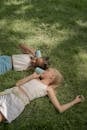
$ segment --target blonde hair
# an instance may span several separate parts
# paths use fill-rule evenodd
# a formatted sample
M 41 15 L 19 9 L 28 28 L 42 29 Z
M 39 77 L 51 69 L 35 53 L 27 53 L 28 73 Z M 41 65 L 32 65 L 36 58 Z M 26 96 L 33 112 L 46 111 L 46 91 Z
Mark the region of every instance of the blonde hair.
M 53 72 L 55 76 L 52 83 L 50 84 L 56 87 L 54 88 L 56 88 L 60 85 L 63 80 L 63 76 L 62 75 L 58 70 L 53 68 L 52 68 L 47 69 L 53 71 Z

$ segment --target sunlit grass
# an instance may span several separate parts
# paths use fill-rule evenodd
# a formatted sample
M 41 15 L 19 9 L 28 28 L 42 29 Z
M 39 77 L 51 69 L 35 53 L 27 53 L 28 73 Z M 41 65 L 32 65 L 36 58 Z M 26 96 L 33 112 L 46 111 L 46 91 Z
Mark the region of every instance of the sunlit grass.
M 87 21 L 77 20 L 76 23 L 81 26 L 83 27 L 87 27 Z
M 25 38 L 24 36 L 22 40 L 22 38 L 18 41 L 21 42 L 26 42 L 33 45 L 36 44 L 38 45 L 38 43 L 40 44 L 44 43 L 49 46 L 50 45 L 60 44 L 60 42 L 61 42 L 68 39 L 69 37 L 73 37 L 75 34 L 76 33 L 72 30 L 68 29 L 60 29 L 62 30 L 55 29 L 59 26 L 56 24 L 55 24 L 50 27 L 48 25 L 42 24 L 38 27 L 34 25 L 31 21 L 15 20 L 11 23 L 10 27 L 13 31 L 17 32 L 21 32 L 25 33 Z
M 17 5 L 24 4 L 22 3 L 26 2 L 26 0 L 7 0 L 6 2 L 5 0 L 5 5 L 13 5 L 11 4 Z
M 61 103 L 65 103 L 73 99 L 78 94 L 82 94 L 87 98 L 87 5 L 87 1 L 85 0 L 81 1 L 81 0 L 76 1 L 76 0 L 36 0 L 1 0 L 0 3 L 0 55 L 5 54 L 10 55 L 14 54 L 21 53 L 19 46 L 18 48 L 19 43 L 25 43 L 29 46 L 36 48 L 41 49 L 42 55 L 45 56 L 49 56 L 50 58 L 51 67 L 54 67 L 60 70 L 64 77 L 64 83 L 59 87 L 57 92 L 57 96 Z M 10 130 L 67 130 L 87 130 L 87 101 L 72 108 L 62 114 L 58 113 L 50 102 L 48 98 L 37 99 L 27 106 L 24 112 L 14 121 L 10 124 L 0 124 L 0 130 L 5 130 L 3 129 Z M 32 71 L 28 71 L 20 72 L 10 71 L 4 75 L 0 76 L 0 89 L 3 90 L 11 87 L 15 85 L 16 81 L 32 73 Z
M 77 58 L 76 57 L 77 61 L 78 63 L 79 61 L 77 69 L 78 71 L 78 77 L 84 79 L 84 78 L 87 79 L 87 53 L 83 51 L 82 51 L 76 56 Z

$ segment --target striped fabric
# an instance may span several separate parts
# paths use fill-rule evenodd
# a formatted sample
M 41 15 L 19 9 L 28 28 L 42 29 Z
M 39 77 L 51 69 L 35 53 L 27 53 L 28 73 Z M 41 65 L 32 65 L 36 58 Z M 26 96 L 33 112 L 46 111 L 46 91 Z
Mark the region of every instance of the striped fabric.
M 18 98 L 15 94 L 11 93 L 8 94 L 0 96 L 0 111 L 4 116 L 5 118 L 8 122 L 9 123 L 14 120 L 21 114 L 25 107 L 25 105 L 20 98 Z
M 12 88 L 4 90 L 6 91 L 0 92 L 0 111 L 4 116 L 8 123 L 10 123 L 18 117 L 23 111 L 26 105 L 30 103 L 28 98 L 25 94 L 21 93 L 20 92 L 18 88 L 19 87 L 14 87 Z
M 35 79 L 31 80 L 24 84 L 25 85 L 20 86 L 27 94 L 26 96 L 25 93 L 21 92 L 19 88 L 15 86 L 15 87 L 8 89 L 4 90 L 6 91 L 0 92 L 0 112 L 2 113 L 9 123 L 16 119 L 23 111 L 26 105 L 28 104 L 33 100 L 37 98 L 42 97 L 46 95 L 47 95 L 47 86 L 40 81 L 36 80 L 38 79 Z

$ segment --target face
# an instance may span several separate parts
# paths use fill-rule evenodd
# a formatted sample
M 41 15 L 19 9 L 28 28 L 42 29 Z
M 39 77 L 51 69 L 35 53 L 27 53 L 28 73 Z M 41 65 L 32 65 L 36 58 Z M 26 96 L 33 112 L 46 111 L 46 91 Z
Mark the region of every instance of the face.
M 43 58 L 34 58 L 32 61 L 32 65 L 35 67 L 40 66 L 38 67 L 43 67 L 44 63 L 44 62 Z
M 36 58 L 33 58 L 31 62 L 33 64 L 31 65 L 35 67 L 36 63 Z
M 43 79 L 50 79 L 51 83 L 55 78 L 55 74 L 53 70 L 51 69 L 47 69 L 49 70 L 44 71 L 41 76 Z

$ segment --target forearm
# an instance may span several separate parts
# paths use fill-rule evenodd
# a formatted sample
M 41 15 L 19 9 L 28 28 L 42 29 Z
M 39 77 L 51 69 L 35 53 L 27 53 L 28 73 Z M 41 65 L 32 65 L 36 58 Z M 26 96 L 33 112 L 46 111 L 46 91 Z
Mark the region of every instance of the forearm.
M 35 56 L 35 52 L 36 50 L 32 48 L 30 48 L 24 44 L 20 44 L 19 46 L 22 50 L 24 54 L 25 53 L 29 54 L 30 53 L 34 56 Z
M 29 77 L 26 77 L 20 80 L 16 83 L 16 86 L 19 86 L 27 82 L 28 81 L 33 79 L 33 77 L 31 76 L 27 76 Z
M 61 113 L 65 111 L 76 104 L 82 101 L 81 97 L 77 96 L 74 100 L 66 104 L 64 104 L 62 105 L 58 100 L 55 94 L 53 89 L 51 88 L 47 90 L 48 94 L 49 97 L 52 103 L 57 110 Z
M 61 106 L 61 112 L 63 112 L 76 104 L 80 103 L 85 101 L 85 99 L 83 95 L 77 95 L 75 99 L 72 101 L 66 104 L 62 105 Z
M 60 105 L 60 109 L 58 108 L 57 108 L 60 113 L 64 112 L 65 111 L 70 108 L 76 104 L 78 104 L 74 101 L 76 100 L 74 100 L 70 102 L 62 105 Z
M 64 104 L 59 103 L 59 101 L 55 98 L 53 97 L 51 100 L 52 103 L 57 110 L 61 113 L 65 111 L 70 108 L 76 104 L 75 100 L 72 101 L 68 103 Z
M 24 78 L 20 80 L 16 83 L 16 86 L 19 86 L 31 80 L 39 77 L 39 75 L 38 75 L 35 73 L 31 75 Z

